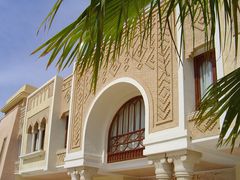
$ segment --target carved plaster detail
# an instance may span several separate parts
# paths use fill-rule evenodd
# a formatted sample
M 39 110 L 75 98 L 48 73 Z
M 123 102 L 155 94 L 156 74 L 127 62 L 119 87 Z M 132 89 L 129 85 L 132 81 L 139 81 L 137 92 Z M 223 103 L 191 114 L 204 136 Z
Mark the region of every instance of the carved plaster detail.
M 143 46 L 141 46 L 141 38 L 137 34 L 134 38 L 130 48 L 128 51 L 123 51 L 119 58 L 111 64 L 111 61 L 108 67 L 102 67 L 99 73 L 99 78 L 97 88 L 98 91 L 107 81 L 120 76 L 133 76 L 139 78 L 141 71 L 143 76 L 146 76 L 149 71 L 152 74 L 156 73 L 156 76 L 148 78 L 150 79 L 154 78 L 154 86 L 146 77 L 142 78 L 146 85 L 152 88 L 153 96 L 157 98 L 153 100 L 157 110 L 153 113 L 157 113 L 157 117 L 154 117 L 150 125 L 152 128 L 159 127 L 159 126 L 173 121 L 173 63 L 175 59 L 174 53 L 174 49 L 169 31 L 168 29 L 164 38 L 163 46 L 161 46 L 161 39 L 159 31 L 158 18 L 157 14 L 153 14 L 153 27 L 151 37 L 151 42 L 149 37 L 144 40 Z M 71 147 L 72 149 L 80 147 L 80 140 L 83 117 L 83 108 L 89 104 L 89 100 L 91 96 L 90 90 L 91 84 L 91 71 L 89 71 L 80 78 L 79 75 L 75 74 L 76 78 L 74 88 L 72 123 L 72 138 Z M 140 28 L 135 31 L 140 33 Z M 141 49 L 143 53 L 140 53 Z
M 64 80 L 63 84 L 62 89 L 64 100 L 67 104 L 68 103 L 70 102 L 71 94 L 71 90 L 72 76 L 70 76 L 70 77 Z
M 159 125 L 173 121 L 173 99 L 172 101 L 173 93 L 173 89 L 172 85 L 173 81 L 172 77 L 173 75 L 173 61 L 175 60 L 173 57 L 173 48 L 171 40 L 170 32 L 168 28 L 166 28 L 166 31 L 162 41 L 161 36 L 159 30 L 158 31 L 158 62 L 158 79 L 157 84 L 158 82 L 157 97 L 157 118 L 154 124 L 154 126 L 159 126 Z M 158 29 L 160 28 L 159 26 Z
M 52 81 L 46 85 L 42 88 L 36 93 L 28 99 L 27 110 L 28 111 L 29 111 L 37 107 L 45 101 L 53 96 L 54 81 Z
M 71 149 L 72 149 L 80 147 L 80 140 L 83 115 L 84 94 L 84 79 L 82 76 L 81 78 L 79 74 L 76 74 L 76 77 L 74 91 L 75 92 L 74 95 L 73 99 L 74 99 L 73 107 L 73 111 L 72 128 L 71 126 L 72 131 L 71 131 L 72 133 L 71 138 L 72 136 L 71 143 Z
M 56 154 L 57 158 L 56 161 L 56 165 L 59 166 L 64 164 L 64 160 L 66 155 L 66 152 L 64 151 L 62 152 L 60 152 Z

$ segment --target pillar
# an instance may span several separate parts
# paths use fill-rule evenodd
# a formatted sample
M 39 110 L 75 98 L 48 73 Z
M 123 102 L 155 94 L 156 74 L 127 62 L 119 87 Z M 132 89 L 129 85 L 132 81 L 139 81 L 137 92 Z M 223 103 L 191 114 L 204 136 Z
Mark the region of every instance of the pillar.
M 192 180 L 194 169 L 194 165 L 199 162 L 199 161 L 201 157 L 201 153 L 193 151 L 187 150 L 183 153 L 178 155 L 175 155 L 173 158 L 174 166 L 175 176 L 177 180 Z
M 40 128 L 39 131 L 39 137 L 38 146 L 38 150 L 40 150 L 42 146 L 42 138 L 43 128 Z
M 151 160 L 150 162 L 154 164 L 155 170 L 156 180 L 170 180 L 172 178 L 173 170 L 173 165 L 172 161 L 168 161 L 171 160 L 167 158 L 164 152 L 163 154 L 160 154 L 147 157 Z
M 32 137 L 31 142 L 32 140 L 31 147 L 31 152 L 34 152 L 34 148 L 35 140 L 36 132 L 33 131 L 31 135 L 31 139 Z
M 97 170 L 96 168 L 88 167 L 79 167 L 74 170 L 70 172 L 68 172 L 68 175 L 71 176 L 71 180 L 92 180 L 92 178 L 95 174 L 96 176 Z
M 78 171 L 71 171 L 73 172 L 68 172 L 68 174 L 71 178 L 71 180 L 80 180 L 80 176 Z
M 96 168 L 84 167 L 80 172 L 80 180 L 92 180 L 92 178 L 95 174 L 96 176 L 97 170 Z

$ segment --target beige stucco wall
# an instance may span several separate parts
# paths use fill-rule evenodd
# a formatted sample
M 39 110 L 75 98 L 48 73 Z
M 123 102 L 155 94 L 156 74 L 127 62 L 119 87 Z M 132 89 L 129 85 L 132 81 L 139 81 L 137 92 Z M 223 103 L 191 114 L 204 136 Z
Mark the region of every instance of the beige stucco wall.
M 70 102 L 71 94 L 72 77 L 72 76 L 71 74 L 70 76 L 64 79 L 61 90 L 62 91 L 61 94 L 61 113 L 64 113 L 69 111 Z
M 192 118 L 196 110 L 195 99 L 195 90 L 194 67 L 194 63 L 193 61 L 194 57 L 202 53 L 206 52 L 210 49 L 213 49 L 213 46 L 218 44 L 217 43 L 218 39 L 217 36 L 215 39 L 216 43 L 214 45 L 209 43 L 207 44 L 205 37 L 204 26 L 203 27 L 204 20 L 200 17 L 197 22 L 196 20 L 195 29 L 195 33 L 194 37 L 193 34 L 190 17 L 186 18 L 186 23 L 184 27 L 185 44 L 184 49 L 184 80 L 185 108 L 185 116 L 187 123 L 187 127 L 189 131 L 189 134 L 192 139 L 196 139 L 206 137 L 214 136 L 219 134 L 219 123 L 214 124 L 209 130 L 205 131 L 205 124 L 200 125 L 202 126 L 196 127 L 195 122 Z M 218 67 L 217 65 L 217 71 L 219 71 Z M 210 33 L 209 36 L 210 38 Z M 194 43 L 193 41 L 194 38 Z M 206 48 L 208 47 L 209 49 Z M 217 52 L 216 50 L 215 53 Z
M 0 163 L 0 179 L 3 180 L 14 180 L 15 161 L 17 161 L 18 149 L 18 140 L 17 142 L 18 135 L 18 131 L 19 117 L 18 119 L 19 111 L 19 107 L 17 106 L 14 108 L 1 120 L 0 125 L 0 149 L 2 149 Z M 4 147 L 2 147 L 4 138 L 6 138 L 6 141 Z
M 45 134 L 44 147 L 44 151 L 45 151 L 44 155 L 39 156 L 30 158 L 31 159 L 27 159 L 24 157 L 20 159 L 22 159 L 20 162 L 19 168 L 21 172 L 30 171 L 33 169 L 42 169 L 46 167 L 47 165 L 46 157 L 48 154 L 48 150 L 47 152 L 49 141 L 49 135 L 50 131 L 49 126 L 49 122 L 51 118 L 50 113 L 52 110 L 53 92 L 54 84 L 54 80 L 50 80 L 48 83 L 34 92 L 33 94 L 29 96 L 27 100 L 26 113 L 23 130 L 22 139 L 22 145 L 21 156 L 25 156 L 30 153 L 29 151 L 29 147 L 28 143 L 31 142 L 27 139 L 30 137 L 27 133 L 29 126 L 33 128 L 36 122 L 40 125 L 43 119 L 47 120 L 46 121 Z
M 165 36 L 163 50 L 160 46 L 160 42 L 159 27 L 157 27 L 157 23 L 154 23 L 152 34 L 152 41 L 146 40 L 143 47 L 143 53 L 139 54 L 140 48 L 140 40 L 138 36 L 135 37 L 129 52 L 124 51 L 116 61 L 105 69 L 103 68 L 99 74 L 98 83 L 96 93 L 96 95 L 105 87 L 110 83 L 118 78 L 127 77 L 134 79 L 143 87 L 148 97 L 150 113 L 149 120 L 149 132 L 153 132 L 178 126 L 178 85 L 177 76 L 178 64 L 175 52 L 168 29 Z M 71 136 L 70 141 L 72 150 L 77 149 L 81 149 L 81 145 L 83 134 L 83 127 L 87 122 L 86 115 L 95 97 L 93 93 L 89 93 L 91 81 L 91 73 L 87 73 L 81 78 L 76 74 L 74 74 L 74 88 L 72 113 L 71 128 Z M 155 13 L 152 21 L 156 22 L 158 17 Z M 108 107 L 109 109 L 109 104 L 103 104 L 101 108 Z
M 28 97 L 26 109 L 27 109 L 26 116 L 24 121 L 23 136 L 21 157 L 20 166 L 20 174 L 26 174 L 24 173 L 30 174 L 34 171 L 41 170 L 55 171 L 58 159 L 57 154 L 58 150 L 64 149 L 65 133 L 65 126 L 66 122 L 60 118 L 69 110 L 69 103 L 71 83 L 72 77 L 70 76 L 64 80 L 61 78 L 56 76 L 50 80 L 41 87 L 35 91 L 32 95 Z M 40 151 L 30 152 L 29 149 L 29 144 L 33 143 L 28 140 L 29 137 L 27 133 L 29 126 L 34 127 L 36 121 L 40 126 L 40 124 L 44 118 L 46 121 L 45 133 L 44 144 L 44 149 Z
M 240 66 L 239 55 L 240 50 L 239 41 L 240 35 L 239 37 L 240 27 L 240 19 L 238 19 L 238 47 L 237 52 L 238 50 L 238 56 L 235 60 L 235 33 L 233 29 L 232 34 L 230 32 L 230 27 L 226 28 L 226 39 L 224 38 L 225 34 L 225 27 L 224 20 L 225 16 L 224 13 L 221 13 L 221 18 L 220 20 L 222 29 L 220 33 L 221 33 L 222 39 L 221 45 L 222 47 L 222 56 L 224 72 L 224 75 L 228 74 Z M 238 16 L 239 18 L 239 14 L 238 12 Z M 225 47 L 224 45 L 225 42 Z

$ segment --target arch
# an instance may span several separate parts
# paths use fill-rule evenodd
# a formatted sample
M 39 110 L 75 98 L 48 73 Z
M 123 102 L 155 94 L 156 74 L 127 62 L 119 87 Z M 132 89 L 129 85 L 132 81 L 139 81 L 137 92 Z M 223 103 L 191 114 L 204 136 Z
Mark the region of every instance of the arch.
M 45 117 L 41 120 L 40 124 L 40 128 L 44 128 L 45 130 L 46 124 L 46 118 Z
M 33 135 L 32 139 L 33 137 L 33 141 L 32 144 L 33 142 L 32 147 L 33 145 L 32 151 L 37 151 L 39 148 L 39 123 L 37 122 L 35 122 L 34 127 L 34 131 Z
M 35 122 L 34 126 L 34 130 L 33 128 L 34 132 L 38 131 L 39 127 L 39 123 L 37 122 Z
M 31 125 L 30 124 L 27 130 L 27 133 L 30 134 L 32 133 L 32 129 L 33 130 Z
M 111 123 L 110 127 L 108 131 L 109 135 L 108 136 L 108 152 L 107 162 L 112 163 L 110 162 L 115 162 L 140 158 L 144 157 L 143 154 L 143 150 L 144 148 L 143 143 L 145 128 L 145 118 L 144 116 L 145 110 L 143 101 L 142 96 L 137 96 L 132 98 L 123 104 L 117 112 L 114 117 Z
M 140 83 L 133 79 L 128 77 L 123 77 L 125 78 L 120 78 L 113 81 L 106 86 L 101 90 L 98 93 L 95 97 L 90 106 L 86 116 L 86 120 L 84 124 L 83 131 L 83 136 L 82 149 L 85 156 L 92 155 L 94 154 L 97 158 L 102 158 L 104 154 L 104 161 L 106 162 L 107 147 L 108 137 L 108 131 L 113 118 L 116 113 L 121 106 L 127 101 L 132 98 L 136 96 L 142 96 L 144 104 L 145 110 L 145 137 L 148 133 L 149 125 L 149 99 L 150 93 L 145 90 Z M 97 160 L 102 161 L 101 159 Z
M 46 124 L 46 118 L 45 117 L 41 120 L 40 127 L 40 131 L 38 137 L 39 135 L 39 144 L 38 147 L 39 145 L 38 149 L 42 149 L 43 151 L 45 142 Z

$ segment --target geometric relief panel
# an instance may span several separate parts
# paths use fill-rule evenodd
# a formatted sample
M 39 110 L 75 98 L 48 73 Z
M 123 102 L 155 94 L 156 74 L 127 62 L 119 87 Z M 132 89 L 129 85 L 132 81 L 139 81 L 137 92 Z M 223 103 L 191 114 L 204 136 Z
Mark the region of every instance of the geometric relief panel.
M 157 34 L 155 34 L 152 30 L 151 34 L 152 38 L 150 42 L 149 38 L 145 39 L 143 43 L 142 44 L 142 40 L 140 36 L 143 36 L 143 34 L 139 35 L 138 33 L 133 37 L 133 41 L 129 50 L 125 51 L 121 54 L 119 59 L 117 60 L 110 66 L 109 72 L 114 78 L 118 73 L 120 71 L 126 72 L 128 71 L 130 66 L 134 67 L 134 69 L 138 70 L 142 70 L 143 67 L 146 67 L 151 70 L 155 70 L 156 67 L 157 53 L 156 45 L 157 41 Z M 140 27 L 136 30 L 136 32 L 140 32 Z M 104 75 L 104 82 L 106 81 L 106 77 Z M 154 15 L 153 20 L 157 19 Z
M 158 58 L 157 62 L 158 72 L 158 77 L 157 81 L 158 85 L 157 96 L 157 118 L 155 121 L 154 125 L 156 126 L 173 121 L 173 86 L 172 88 L 173 82 L 173 62 L 174 60 L 172 51 L 174 47 L 172 47 L 171 38 L 171 36 L 168 28 L 165 31 L 165 35 L 161 41 L 161 37 L 159 29 L 161 27 L 158 27 Z M 161 43 L 162 40 L 162 44 Z
M 71 138 L 71 149 L 77 148 L 80 147 L 81 129 L 83 116 L 83 112 L 84 94 L 84 84 L 83 77 L 80 78 L 79 74 L 76 74 L 76 78 L 74 88 L 74 96 L 73 101 L 74 101 L 73 105 L 72 122 L 71 133 L 72 131 Z
M 71 149 L 79 148 L 81 145 L 81 135 L 83 119 L 83 115 L 84 105 L 88 99 L 91 93 L 91 71 L 87 71 L 84 75 L 81 76 L 81 75 L 77 73 L 75 74 L 76 78 L 74 88 L 73 105 L 73 109 L 72 118 L 73 116 L 71 131 L 72 133 L 71 138 Z
M 156 71 L 157 75 L 157 89 L 156 93 L 157 99 L 154 99 L 157 105 L 157 118 L 154 118 L 153 126 L 155 127 L 165 123 L 173 121 L 173 62 L 174 60 L 172 51 L 174 47 L 172 47 L 170 32 L 167 29 L 163 40 L 165 42 L 161 46 L 161 38 L 157 21 L 158 17 L 155 13 L 153 16 L 153 28 L 151 36 L 151 42 L 149 39 L 145 40 L 143 46 L 141 46 L 141 39 L 139 36 L 135 36 L 132 43 L 130 48 L 127 52 L 123 52 L 120 56 L 120 58 L 115 61 L 106 68 L 102 68 L 99 72 L 100 72 L 100 77 L 98 83 L 98 87 L 102 85 L 110 78 L 117 77 L 118 73 L 123 73 L 127 76 L 133 74 L 132 70 L 139 74 L 140 70 L 144 70 L 143 76 L 146 71 L 152 70 Z M 87 72 L 85 75 L 80 78 L 76 74 L 76 83 L 74 89 L 73 105 L 72 138 L 72 142 L 71 147 L 74 148 L 80 147 L 80 140 L 83 117 L 83 107 L 87 100 L 90 94 L 91 73 Z M 140 30 L 136 31 L 140 33 Z

